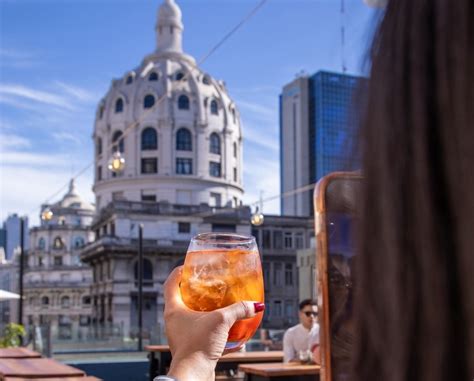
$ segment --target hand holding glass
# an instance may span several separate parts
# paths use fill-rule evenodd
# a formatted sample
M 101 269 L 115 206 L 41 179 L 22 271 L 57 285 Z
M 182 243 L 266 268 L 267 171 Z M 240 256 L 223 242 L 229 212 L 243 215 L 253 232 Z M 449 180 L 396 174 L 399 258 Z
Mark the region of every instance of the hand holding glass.
M 249 301 L 264 302 L 264 295 L 263 278 L 259 253 L 254 238 L 231 234 L 206 233 L 198 235 L 192 239 L 185 260 L 180 288 L 184 303 L 194 311 L 210 311 L 224 307 L 240 301 Z M 241 346 L 254 335 L 264 315 L 258 313 L 255 317 L 238 321 L 230 328 L 226 349 L 234 349 Z

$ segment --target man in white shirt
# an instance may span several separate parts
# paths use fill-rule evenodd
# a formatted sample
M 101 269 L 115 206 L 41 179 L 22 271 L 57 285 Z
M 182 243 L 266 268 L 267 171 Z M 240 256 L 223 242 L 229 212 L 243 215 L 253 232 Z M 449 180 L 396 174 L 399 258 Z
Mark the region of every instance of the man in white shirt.
M 319 345 L 319 324 L 317 323 L 318 309 L 316 300 L 306 299 L 299 304 L 299 316 L 300 324 L 290 328 L 285 332 L 283 340 L 284 362 L 300 362 L 299 352 L 303 350 L 309 361 L 310 352 L 314 349 L 314 347 Z

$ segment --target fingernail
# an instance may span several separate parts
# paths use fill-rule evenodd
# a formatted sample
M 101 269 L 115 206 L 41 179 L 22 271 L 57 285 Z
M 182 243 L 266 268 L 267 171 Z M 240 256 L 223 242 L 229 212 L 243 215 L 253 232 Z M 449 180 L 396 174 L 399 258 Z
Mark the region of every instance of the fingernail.
M 255 303 L 254 304 L 254 308 L 256 313 L 260 312 L 264 310 L 265 310 L 265 304 L 263 303 L 257 302 Z

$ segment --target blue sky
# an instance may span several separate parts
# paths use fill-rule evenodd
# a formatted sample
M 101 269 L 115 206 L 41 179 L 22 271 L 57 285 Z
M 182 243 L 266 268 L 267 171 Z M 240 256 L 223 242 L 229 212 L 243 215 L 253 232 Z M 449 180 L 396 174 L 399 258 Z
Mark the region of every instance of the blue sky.
M 96 105 L 108 89 L 111 79 L 119 77 L 139 64 L 144 56 L 154 50 L 156 13 L 161 0 L 0 0 L 0 221 L 10 213 L 28 214 L 34 224 L 38 223 L 39 207 L 46 199 L 66 185 L 71 176 L 92 162 L 92 131 Z M 257 201 L 261 189 L 267 198 L 279 193 L 278 98 L 282 87 L 302 71 L 311 74 L 319 70 L 341 71 L 340 27 L 340 0 L 269 0 L 264 7 L 201 66 L 215 78 L 225 80 L 229 93 L 240 109 L 244 128 L 244 168 L 245 202 Z M 176 0 L 183 12 L 184 32 L 184 50 L 199 60 L 260 1 L 256 0 Z M 349 73 L 360 74 L 373 25 L 374 12 L 359 0 L 346 0 L 346 60 Z M 77 180 L 79 192 L 87 199 L 93 201 L 92 185 L 93 174 L 90 168 Z M 279 200 L 263 205 L 266 213 L 279 213 Z M 66 191 L 64 189 L 50 201 L 55 201 Z

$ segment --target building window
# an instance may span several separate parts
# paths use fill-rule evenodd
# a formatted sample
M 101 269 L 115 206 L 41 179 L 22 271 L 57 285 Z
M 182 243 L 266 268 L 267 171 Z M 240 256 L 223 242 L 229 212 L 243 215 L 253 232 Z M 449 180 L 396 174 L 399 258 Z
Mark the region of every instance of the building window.
M 176 148 L 177 150 L 186 151 L 192 151 L 192 138 L 191 134 L 189 130 L 185 128 L 181 128 L 177 131 L 176 138 Z
M 237 144 L 235 141 L 233 144 L 233 154 L 234 158 L 237 158 Z
M 82 248 L 84 246 L 85 242 L 83 237 L 76 237 L 74 240 L 74 248 L 77 249 Z
M 104 114 L 105 108 L 104 104 L 103 106 L 102 104 L 99 109 L 99 119 L 102 119 Z
M 141 161 L 141 173 L 144 174 L 150 174 L 157 173 L 157 158 L 142 158 Z
M 39 267 L 43 267 L 43 259 L 42 257 L 38 257 L 38 265 Z
M 220 232 L 231 233 L 236 232 L 236 225 L 232 224 L 227 224 L 215 223 L 213 224 L 212 225 L 212 232 Z
M 234 182 L 237 182 L 238 180 L 238 176 L 237 169 L 235 166 L 233 169 L 233 178 Z
M 292 286 L 293 284 L 293 268 L 292 264 L 285 264 L 285 285 L 288 286 Z
M 132 83 L 133 81 L 133 77 L 132 75 L 128 75 L 126 79 L 126 83 L 127 85 Z
M 122 133 L 121 131 L 117 131 L 113 134 L 112 143 L 113 143 L 112 152 L 116 152 L 119 151 L 120 153 L 124 153 L 124 138 L 122 137 Z
M 146 195 L 142 194 L 141 199 L 142 202 L 156 202 L 156 195 Z
M 61 299 L 61 307 L 64 308 L 69 308 L 70 306 L 70 300 L 69 296 L 63 296 Z
M 183 110 L 189 110 L 190 106 L 190 104 L 188 96 L 184 95 L 180 95 L 178 99 L 178 109 Z
M 101 138 L 97 138 L 96 143 L 96 155 L 98 156 L 102 154 L 102 140 Z
M 85 305 L 89 306 L 91 304 L 91 300 L 90 296 L 83 296 L 82 299 L 82 304 Z
M 221 207 L 221 195 L 218 193 L 211 192 L 210 195 L 210 200 L 209 205 L 212 207 Z
M 210 176 L 215 177 L 221 177 L 221 164 L 218 162 L 210 162 L 209 165 L 209 172 Z
M 282 264 L 280 263 L 274 263 L 273 268 L 273 277 L 274 285 L 279 286 L 283 285 L 282 284 Z
M 178 72 L 176 75 L 175 79 L 177 80 L 175 81 L 179 81 L 183 79 L 184 78 L 184 74 L 182 72 Z
M 283 236 L 282 231 L 279 231 L 277 230 L 273 232 L 273 248 L 276 249 L 282 249 L 283 245 Z
M 155 129 L 151 127 L 147 127 L 142 131 L 141 138 L 141 149 L 144 150 L 156 150 L 157 148 L 157 133 Z
M 275 300 L 273 304 L 273 316 L 277 317 L 281 317 L 282 315 L 282 304 L 280 300 Z
M 294 304 L 292 300 L 286 300 L 285 305 L 285 316 L 291 320 L 295 319 L 294 318 Z
M 285 232 L 284 237 L 284 246 L 286 249 L 290 249 L 294 247 L 293 246 L 292 232 Z
M 263 272 L 264 282 L 266 286 L 265 288 L 269 287 L 270 285 L 270 263 L 266 262 L 263 262 Z
M 238 199 L 237 197 L 233 197 L 233 204 L 236 209 L 238 206 Z
M 154 106 L 155 102 L 155 98 L 153 95 L 149 94 L 144 97 L 143 106 L 146 109 L 152 108 Z
M 271 231 L 269 230 L 263 230 L 263 237 L 262 244 L 263 248 L 268 249 L 272 248 L 271 247 Z
M 213 115 L 218 115 L 218 105 L 217 101 L 213 99 L 210 104 L 210 108 L 212 116 Z
M 151 72 L 148 78 L 149 81 L 158 81 L 159 78 L 157 73 L 156 72 L 152 72 L 152 74 Z
M 45 239 L 42 237 L 41 237 L 38 242 L 38 249 L 40 250 L 44 250 L 45 248 Z
M 211 80 L 209 76 L 210 75 L 204 75 L 203 80 L 202 79 L 203 84 L 208 85 L 212 84 L 211 83 Z
M 210 136 L 210 153 L 219 154 L 220 156 L 221 152 L 221 148 L 220 139 L 217 133 L 212 133 Z
M 184 233 L 186 234 L 191 232 L 191 224 L 187 222 L 179 222 L 178 225 L 178 232 L 180 233 Z
M 49 304 L 49 298 L 47 296 L 43 296 L 41 299 L 41 304 L 44 306 L 48 306 Z
M 296 249 L 302 249 L 304 246 L 303 233 L 296 233 L 295 236 L 295 241 Z
M 63 261 L 61 256 L 55 256 L 53 260 L 53 264 L 56 266 L 61 266 L 63 265 Z
M 56 237 L 53 242 L 53 248 L 59 250 L 57 249 L 62 249 L 64 246 L 62 239 L 60 237 Z
M 188 158 L 177 158 L 176 161 L 176 173 L 178 174 L 191 175 L 193 172 L 192 163 L 192 159 Z
M 236 124 L 236 113 L 234 108 L 232 108 L 231 113 L 232 113 L 233 123 Z
M 152 263 L 149 259 L 145 258 L 143 260 L 143 285 L 146 286 L 153 286 L 153 267 Z M 135 285 L 138 286 L 138 260 L 135 264 Z
M 115 113 L 119 113 L 123 112 L 124 103 L 122 98 L 120 98 L 116 100 L 115 107 Z
M 102 180 L 102 168 L 103 167 L 99 166 L 97 168 L 97 180 L 100 181 Z

